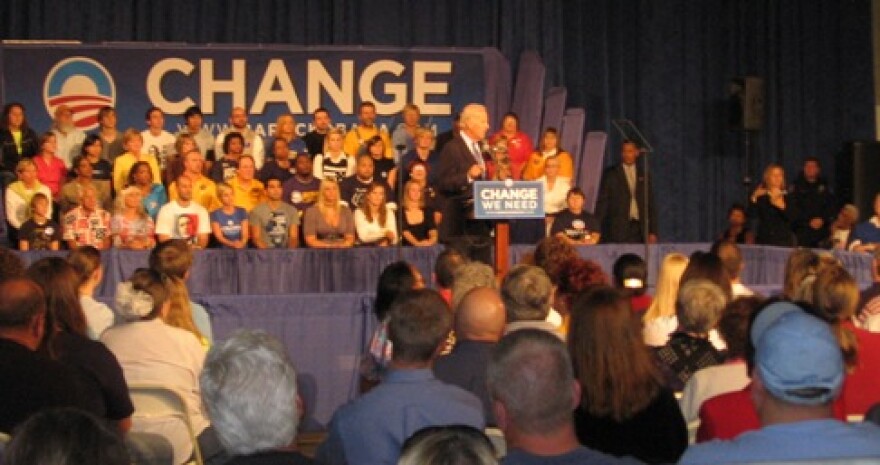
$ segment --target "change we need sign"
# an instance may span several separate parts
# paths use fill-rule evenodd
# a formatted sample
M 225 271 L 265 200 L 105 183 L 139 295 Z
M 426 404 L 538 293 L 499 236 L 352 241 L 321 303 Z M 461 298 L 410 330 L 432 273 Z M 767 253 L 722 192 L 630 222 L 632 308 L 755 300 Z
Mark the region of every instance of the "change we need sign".
M 545 214 L 544 205 L 544 190 L 543 183 L 536 181 L 517 181 L 508 180 L 504 181 L 474 181 L 474 211 L 476 219 L 529 219 L 544 218 Z

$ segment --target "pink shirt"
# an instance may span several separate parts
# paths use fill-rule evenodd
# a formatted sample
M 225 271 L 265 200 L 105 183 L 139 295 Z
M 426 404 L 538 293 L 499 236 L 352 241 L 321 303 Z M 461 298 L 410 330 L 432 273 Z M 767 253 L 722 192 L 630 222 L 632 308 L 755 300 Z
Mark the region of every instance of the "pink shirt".
M 49 188 L 53 199 L 60 199 L 61 186 L 65 183 L 67 176 L 67 170 L 62 160 L 53 155 L 48 162 L 42 155 L 38 155 L 32 158 L 37 168 L 37 177 L 40 182 Z

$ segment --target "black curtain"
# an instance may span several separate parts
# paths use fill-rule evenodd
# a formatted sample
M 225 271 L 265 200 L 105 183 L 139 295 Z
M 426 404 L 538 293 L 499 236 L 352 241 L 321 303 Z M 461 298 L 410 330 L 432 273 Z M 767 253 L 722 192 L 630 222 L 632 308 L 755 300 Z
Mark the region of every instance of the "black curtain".
M 497 47 L 515 66 L 522 50 L 537 50 L 547 66 L 547 85 L 565 85 L 570 93 L 568 105 L 586 108 L 589 129 L 613 133 L 606 163 L 618 161 L 618 140 L 609 121 L 625 116 L 639 125 L 656 150 L 650 159 L 658 205 L 661 241 L 694 241 L 711 239 L 723 225 L 727 205 L 747 198 L 741 182 L 747 172 L 759 181 L 761 168 L 771 162 L 781 163 L 792 180 L 804 155 L 816 155 L 824 162 L 826 174 L 832 175 L 834 157 L 845 140 L 874 138 L 870 0 L 458 0 L 436 1 L 384 0 L 270 0 L 246 2 L 238 0 L 5 0 L 0 3 L 0 39 L 73 39 L 85 41 L 136 41 L 210 43 L 286 43 L 300 45 L 352 45 Z M 752 164 L 745 167 L 741 134 L 727 129 L 726 88 L 731 77 L 756 74 L 766 81 L 766 125 L 754 138 Z

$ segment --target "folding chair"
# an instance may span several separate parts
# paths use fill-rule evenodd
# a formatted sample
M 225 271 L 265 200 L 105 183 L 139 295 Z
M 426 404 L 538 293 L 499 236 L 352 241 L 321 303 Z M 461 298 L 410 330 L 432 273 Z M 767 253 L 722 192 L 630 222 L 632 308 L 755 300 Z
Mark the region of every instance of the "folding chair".
M 173 388 L 156 384 L 147 384 L 131 383 L 129 387 L 130 397 L 135 408 L 134 417 L 141 418 L 175 417 L 181 419 L 185 424 L 189 432 L 193 448 L 194 464 L 203 465 L 203 461 L 197 438 L 184 398 Z

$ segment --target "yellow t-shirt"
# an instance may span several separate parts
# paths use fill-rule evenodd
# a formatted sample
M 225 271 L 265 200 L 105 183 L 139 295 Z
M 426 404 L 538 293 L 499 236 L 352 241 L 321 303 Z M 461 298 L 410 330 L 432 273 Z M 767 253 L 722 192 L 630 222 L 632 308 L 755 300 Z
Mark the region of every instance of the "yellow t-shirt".
M 380 131 L 378 126 L 375 125 L 371 128 L 357 127 L 349 131 L 346 135 L 343 144 L 343 150 L 348 156 L 356 158 L 360 151 L 361 146 L 368 140 L 378 134 L 381 138 L 385 146 L 385 158 L 393 158 L 393 149 L 389 134 L 385 131 Z
M 115 158 L 113 169 L 113 186 L 114 192 L 118 194 L 120 191 L 126 187 L 128 177 L 131 169 L 134 164 L 139 161 L 146 161 L 149 165 L 152 173 L 154 183 L 162 183 L 161 171 L 154 156 L 147 154 L 141 155 L 144 160 L 139 160 L 139 157 L 129 152 L 127 152 Z
M 198 179 L 193 181 L 193 200 L 210 212 L 221 206 L 216 190 L 216 185 L 211 179 L 201 175 Z M 177 189 L 176 181 L 169 186 L 168 192 L 170 200 L 178 200 L 179 197 Z
M 544 175 L 544 167 L 546 160 L 540 150 L 532 153 L 529 159 L 523 169 L 521 179 L 526 180 L 535 180 Z M 574 179 L 574 170 L 572 157 L 568 152 L 562 151 L 553 156 L 558 158 L 560 162 L 560 167 L 558 176 Z
M 267 200 L 265 188 L 262 182 L 255 179 L 251 180 L 249 187 L 245 188 L 240 184 L 238 176 L 228 180 L 228 184 L 232 187 L 234 196 L 234 205 L 243 208 L 249 212 L 257 205 Z

